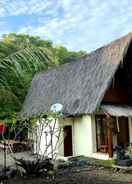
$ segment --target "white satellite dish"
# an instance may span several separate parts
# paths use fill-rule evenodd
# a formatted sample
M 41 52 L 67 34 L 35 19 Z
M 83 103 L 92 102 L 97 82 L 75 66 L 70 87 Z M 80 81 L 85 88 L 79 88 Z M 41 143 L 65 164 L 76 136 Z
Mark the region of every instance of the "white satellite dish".
M 52 111 L 50 112 L 58 113 L 62 111 L 63 107 L 63 105 L 58 103 L 54 104 L 53 104 L 50 109 Z

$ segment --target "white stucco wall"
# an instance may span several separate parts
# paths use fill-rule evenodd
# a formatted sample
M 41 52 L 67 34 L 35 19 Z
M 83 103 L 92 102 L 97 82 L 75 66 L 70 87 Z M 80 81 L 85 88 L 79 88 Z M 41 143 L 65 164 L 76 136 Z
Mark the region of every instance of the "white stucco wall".
M 43 121 L 45 120 L 41 120 L 41 124 L 38 120 L 37 124 L 36 133 L 34 135 L 34 151 L 35 153 L 39 153 L 40 155 L 44 155 L 50 157 L 51 157 L 51 153 L 53 152 L 57 154 L 58 154 L 58 149 L 57 144 L 58 140 L 57 137 L 59 133 L 59 129 L 58 120 L 54 120 L 53 118 L 48 119 L 51 121 L 50 123 L 46 125 L 47 124 Z M 53 142 L 51 146 L 51 130 L 53 130 L 53 128 L 55 133 L 53 135 L 52 142 Z M 50 129 L 49 127 L 50 125 Z
M 65 118 L 57 120 L 55 129 L 58 131 L 60 127 L 61 131 L 58 145 L 54 151 L 57 153 L 58 157 L 64 157 L 64 134 L 63 130 L 64 126 L 70 125 L 72 128 L 72 144 L 73 156 L 77 156 L 81 155 L 88 156 L 101 159 L 109 159 L 109 158 L 108 154 L 101 153 L 97 153 L 96 146 L 96 131 L 95 116 L 93 115 L 84 115 L 84 116 L 68 118 Z M 51 140 L 50 134 L 47 135 L 47 143 L 46 142 L 46 140 L 45 131 L 49 131 L 46 127 L 43 131 L 41 139 L 41 142 L 38 137 L 37 140 L 37 142 L 34 142 L 34 152 L 36 152 L 43 155 L 46 149 L 46 144 L 47 144 L 49 144 Z M 129 135 L 130 143 L 132 143 L 132 118 L 129 117 L 128 121 L 129 129 Z M 56 135 L 54 135 L 53 144 L 54 149 L 57 141 L 56 136 L 57 135 L 58 135 L 59 130 Z M 116 144 L 117 140 L 117 137 L 113 137 L 113 144 L 117 145 Z M 37 134 L 40 134 L 41 132 L 41 128 L 43 127 L 39 127 L 37 130 Z M 47 155 L 50 156 L 51 148 L 50 146 L 47 152 Z M 36 137 L 34 134 L 34 139 L 35 141 Z M 52 120 L 52 121 L 54 125 L 54 120 Z M 40 148 L 39 145 L 39 141 L 40 143 Z
M 108 154 L 98 153 L 97 154 L 96 145 L 96 131 L 95 116 L 93 115 L 84 115 L 84 116 L 68 118 L 65 118 L 57 120 L 56 126 L 56 130 L 60 128 L 61 130 L 59 141 L 58 146 L 57 144 L 56 150 L 53 150 L 57 153 L 57 157 L 64 157 L 64 134 L 63 130 L 64 126 L 70 125 L 72 128 L 72 144 L 73 156 L 77 156 L 81 155 L 88 156 L 101 159 L 109 159 Z M 49 131 L 46 127 L 43 131 L 41 139 L 41 142 L 38 138 L 37 143 L 38 144 L 34 144 L 34 150 L 38 153 L 43 155 L 46 149 L 46 144 L 47 144 L 49 144 L 51 140 L 50 134 L 47 135 L 47 143 L 46 142 L 46 140 L 45 131 Z M 54 141 L 53 145 L 54 149 L 57 141 L 57 140 L 55 135 L 53 141 Z M 47 153 L 48 157 L 49 155 L 50 157 L 51 147 L 49 147 Z M 43 127 L 39 127 L 38 131 L 37 129 L 37 134 L 40 134 L 41 132 L 41 128 Z M 129 122 L 129 127 L 131 127 L 131 133 L 132 131 L 132 121 Z M 131 135 L 131 142 L 132 140 L 132 133 Z M 54 120 L 52 120 L 52 121 L 54 125 Z M 40 149 L 39 146 L 39 141 L 40 143 Z M 58 135 L 58 134 L 59 133 L 55 134 Z M 35 136 L 34 139 L 35 141 Z
M 93 153 L 96 152 L 96 131 L 94 117 L 93 117 L 89 115 L 85 115 L 85 116 L 73 118 L 69 118 L 61 119 L 59 121 L 59 125 L 64 126 L 71 125 L 72 127 L 72 138 L 73 156 L 83 155 L 86 156 L 92 156 Z M 61 133 L 61 139 L 60 137 L 61 143 L 59 147 L 59 152 L 60 156 L 64 156 L 64 144 L 63 139 L 64 135 L 63 134 L 63 130 Z
M 129 127 L 128 125 L 129 129 L 129 142 L 132 143 L 132 118 L 130 116 L 128 119 L 128 123 Z
M 96 136 L 94 140 L 94 122 L 92 122 L 92 117 L 87 115 L 88 116 L 83 116 L 80 118 L 75 118 L 74 123 L 74 154 L 76 155 L 80 155 L 91 156 L 92 154 L 95 150 L 94 146 L 96 138 Z

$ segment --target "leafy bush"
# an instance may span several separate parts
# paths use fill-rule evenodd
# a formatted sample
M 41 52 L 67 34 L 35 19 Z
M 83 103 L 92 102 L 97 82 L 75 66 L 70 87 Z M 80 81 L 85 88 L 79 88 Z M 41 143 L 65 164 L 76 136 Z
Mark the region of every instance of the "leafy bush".
M 17 159 L 15 157 L 16 165 L 18 166 L 23 170 L 23 174 L 27 176 L 38 176 L 43 175 L 47 177 L 48 176 L 53 176 L 55 174 L 54 170 L 54 166 L 50 159 L 41 160 L 39 159 L 35 160 L 31 160 Z

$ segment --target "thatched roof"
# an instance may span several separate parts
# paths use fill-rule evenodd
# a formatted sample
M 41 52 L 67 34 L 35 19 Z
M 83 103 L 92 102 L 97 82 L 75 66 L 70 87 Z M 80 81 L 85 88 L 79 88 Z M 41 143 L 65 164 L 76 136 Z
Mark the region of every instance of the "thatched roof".
M 124 105 L 120 106 L 122 105 L 102 105 L 101 108 L 104 112 L 109 114 L 113 116 L 120 117 L 122 116 L 127 117 L 132 117 L 132 107 Z
M 77 115 L 91 113 L 95 112 L 99 106 L 106 90 L 108 87 L 119 65 L 123 60 L 124 57 L 131 42 L 132 37 L 132 33 L 129 34 L 105 46 L 100 48 L 93 52 L 83 57 L 75 62 L 69 63 L 55 69 L 49 70 L 49 71 L 36 74 L 32 81 L 31 86 L 25 100 L 21 114 L 23 116 L 30 116 L 35 115 L 42 112 L 49 112 L 51 105 L 55 103 L 59 103 L 63 104 L 63 113 L 66 115 Z

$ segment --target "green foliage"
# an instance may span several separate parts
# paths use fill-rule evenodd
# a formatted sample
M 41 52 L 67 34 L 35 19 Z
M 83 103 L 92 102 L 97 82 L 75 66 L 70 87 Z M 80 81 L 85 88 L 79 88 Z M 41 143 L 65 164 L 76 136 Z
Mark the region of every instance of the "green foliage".
M 49 172 L 51 172 L 52 171 L 54 175 L 54 166 L 51 162 L 50 159 L 39 160 L 41 159 L 32 160 L 18 159 L 14 158 L 15 162 L 16 160 L 16 165 L 23 169 L 24 170 L 24 174 L 27 176 L 39 176 L 43 174 L 43 175 L 48 176 L 49 176 Z
M 9 33 L 4 35 L 3 36 L 0 42 L 0 119 L 10 119 L 16 114 L 20 111 L 25 97 L 31 81 L 35 73 L 44 70 L 57 66 L 61 64 L 75 60 L 81 56 L 85 52 L 74 52 L 68 51 L 64 46 L 59 46 L 53 47 L 51 40 L 44 40 L 37 36 L 30 36 L 26 34 Z
M 0 71 L 0 96 L 1 94 L 0 101 L 0 116 L 6 115 L 9 116 L 14 112 L 16 112 L 20 111 L 23 102 L 29 86 L 33 76 L 36 72 L 47 69 L 57 64 L 54 61 L 54 57 L 50 50 L 49 50 L 45 48 L 39 48 L 33 49 L 35 48 L 29 48 L 31 49 L 25 48 L 27 49 L 22 49 L 1 60 Z
M 114 160 L 105 160 L 93 159 L 92 157 L 92 164 L 97 165 L 95 166 L 99 166 L 108 167 L 106 168 L 112 167 L 113 163 L 114 165 Z
M 3 42 L 8 45 L 11 46 L 11 44 L 14 48 L 15 46 L 17 50 L 24 48 L 31 47 L 37 47 L 52 48 L 52 42 L 49 40 L 43 40 L 38 36 L 30 36 L 27 34 L 22 34 L 11 33 L 7 34 L 4 34 L 3 37 L 2 42 Z
M 55 47 L 55 53 L 58 58 L 60 64 L 62 64 L 75 61 L 83 55 L 86 54 L 86 53 L 82 51 L 76 52 L 72 51 L 68 51 L 67 48 L 66 48 L 63 46 L 59 45 Z
M 0 92 L 0 115 L 1 119 L 5 119 L 6 117 L 6 119 L 12 116 L 14 112 L 18 112 L 20 110 L 21 106 L 21 104 L 17 96 L 9 90 L 7 90 L 3 88 L 3 90 L 1 87 Z

